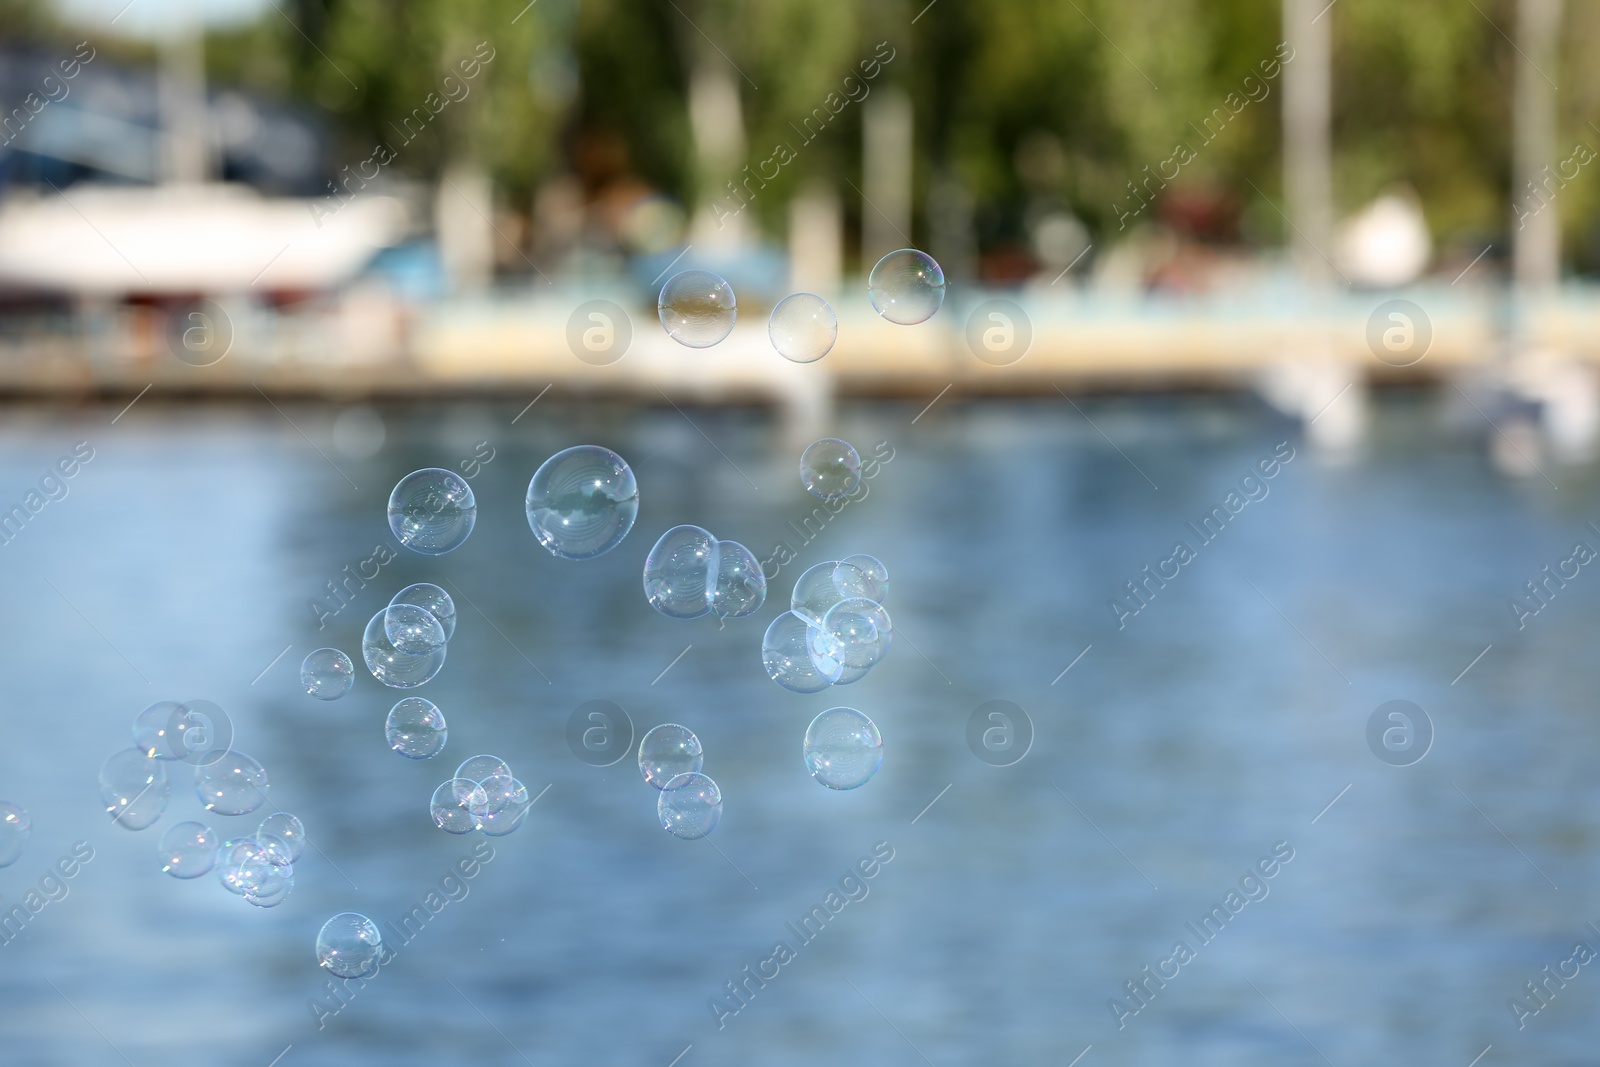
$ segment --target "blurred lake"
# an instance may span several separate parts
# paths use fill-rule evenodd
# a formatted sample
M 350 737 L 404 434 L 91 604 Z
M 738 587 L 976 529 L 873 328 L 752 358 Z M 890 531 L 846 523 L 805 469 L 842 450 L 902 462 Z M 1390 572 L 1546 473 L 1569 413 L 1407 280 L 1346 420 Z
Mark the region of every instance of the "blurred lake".
M 1598 934 L 1599 740 L 1600 572 L 1584 567 L 1521 631 L 1507 601 L 1581 539 L 1599 548 L 1600 488 L 1590 467 L 1512 483 L 1489 467 L 1481 433 L 1433 393 L 1380 393 L 1365 454 L 1342 466 L 1312 456 L 1297 428 L 1249 397 L 1222 395 L 994 403 L 842 407 L 831 433 L 894 451 L 861 499 L 805 544 L 793 529 L 812 513 L 792 449 L 763 413 L 580 404 L 471 403 L 382 408 L 383 448 L 333 432 L 338 406 L 195 406 L 9 407 L 0 434 L 0 511 L 11 506 L 81 440 L 95 455 L 0 553 L 7 700 L 0 794 L 32 812 L 33 840 L 0 882 L 10 908 L 80 839 L 95 856 L 0 954 L 7 1065 L 303 1065 L 851 1063 L 1036 1064 L 1132 1065 L 1436 1063 L 1558 1065 L 1593 1062 L 1600 974 L 1586 966 L 1520 1031 L 1507 999 Z M 95 773 L 150 702 L 213 699 L 232 717 L 236 746 L 268 767 L 274 804 L 302 817 L 312 839 L 286 904 L 258 911 L 208 877 L 181 883 L 158 872 L 155 845 L 167 825 L 204 815 L 183 767 L 162 821 L 138 834 L 107 824 Z M 761 671 L 759 641 L 804 567 L 859 551 L 887 562 L 898 638 L 887 659 L 858 685 L 807 697 L 780 690 Z M 447 715 L 449 744 L 433 761 L 407 762 L 385 747 L 382 721 L 397 698 L 359 668 L 361 627 L 397 590 L 419 580 L 458 590 L 459 624 L 442 674 L 419 691 Z M 596 769 L 567 748 L 568 716 L 594 698 L 619 702 L 637 729 L 674 721 L 696 730 L 726 802 L 721 827 L 705 842 L 664 834 L 632 758 Z M 522 512 L 526 483 L 544 457 L 575 443 L 606 444 L 632 462 L 642 491 L 638 524 L 617 551 L 587 563 L 557 560 L 536 545 Z M 767 558 L 780 540 L 796 550 L 755 617 L 670 621 L 647 608 L 639 579 L 644 555 L 664 529 L 694 522 Z M 462 549 L 435 559 L 402 552 L 320 631 L 308 603 L 391 540 L 383 513 L 390 488 L 408 471 L 478 458 L 482 441 L 495 456 L 473 477 L 478 527 Z M 526 822 L 409 944 L 393 929 L 483 837 L 448 837 L 429 822 L 428 797 L 463 758 L 498 753 L 539 798 Z M 886 739 L 883 770 L 861 790 L 835 794 L 807 778 L 800 738 L 814 714 L 843 703 L 869 714 Z M 399 954 L 320 1029 L 311 1001 L 328 996 L 312 948 L 323 920 L 346 909 L 372 916 Z M 1107 605 L 1208 511 L 1284 441 L 1295 456 L 1122 630 Z M 967 748 L 968 717 L 988 700 L 1015 701 L 1033 720 L 1032 749 L 1012 767 L 990 767 Z M 1437 735 L 1421 763 L 1394 768 L 1367 748 L 1368 716 L 1394 698 L 1424 707 Z M 809 944 L 789 932 L 880 841 L 894 856 Z M 355 690 L 334 704 L 301 693 L 299 660 L 323 644 L 344 648 L 359 665 Z M 1189 930 L 1281 842 L 1294 854 L 1209 944 Z M 1182 940 L 1195 955 L 1121 1026 L 1109 1003 Z M 784 940 L 796 955 L 720 1027 L 709 1005 Z M 207 819 L 226 837 L 254 831 L 255 816 Z

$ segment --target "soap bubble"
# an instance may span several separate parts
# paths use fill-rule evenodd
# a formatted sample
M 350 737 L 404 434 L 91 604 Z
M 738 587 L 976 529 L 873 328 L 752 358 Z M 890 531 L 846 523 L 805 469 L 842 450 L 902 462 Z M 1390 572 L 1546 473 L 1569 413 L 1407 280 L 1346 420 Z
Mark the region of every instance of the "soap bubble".
M 258 809 L 267 800 L 265 791 L 268 786 L 268 776 L 263 766 L 253 758 L 238 751 L 232 751 L 213 763 L 197 767 L 195 774 L 196 791 L 205 810 L 231 816 L 248 814 Z
M 385 724 L 385 738 L 392 750 L 410 759 L 419 760 L 431 758 L 444 749 L 447 738 L 447 724 L 441 712 L 431 701 L 413 696 L 401 699 L 390 709 Z
M 467 481 L 451 471 L 435 467 L 410 473 L 395 486 L 388 503 L 389 527 L 402 545 L 421 554 L 440 555 L 459 547 L 471 533 L 476 519 L 475 498 Z
M 23 808 L 8 801 L 0 801 L 0 867 L 6 867 L 16 862 L 23 852 L 31 833 L 31 818 Z
M 850 596 L 845 590 L 856 588 L 864 579 L 857 576 L 857 568 L 841 561 L 826 561 L 810 568 L 797 579 L 791 599 L 791 609 L 810 625 L 820 627 L 828 610 Z
M 372 617 L 363 633 L 362 652 L 368 669 L 378 681 L 389 687 L 405 689 L 418 687 L 435 677 L 444 664 L 447 652 L 442 627 L 431 613 L 415 605 L 403 604 L 385 607 Z M 391 636 L 391 630 L 401 640 L 415 648 L 433 644 L 430 651 L 408 651 L 400 647 Z
M 270 864 L 266 857 L 266 850 L 254 836 L 228 839 L 222 842 L 217 851 L 215 866 L 219 883 L 231 893 L 242 896 L 254 889 L 258 880 Z
M 384 954 L 380 931 L 376 924 L 360 913 L 346 912 L 331 917 L 322 927 L 316 942 L 316 952 L 319 964 L 338 978 L 368 978 L 376 975 Z
M 155 822 L 165 810 L 171 789 L 164 762 L 149 757 L 139 749 L 129 748 L 115 753 L 104 762 L 99 773 L 100 794 L 114 822 L 128 829 L 138 831 L 146 828 Z
M 170 827 L 164 834 L 158 846 L 162 872 L 183 880 L 192 879 L 210 873 L 216 862 L 219 844 L 219 836 L 209 827 L 196 821 L 184 821 Z
M 265 851 L 267 858 L 276 865 L 289 865 L 298 861 L 303 852 L 306 841 L 304 826 L 296 816 L 286 812 L 276 812 L 264 818 L 257 830 L 256 839 Z
M 409 586 L 397 593 L 390 601 L 391 606 L 406 604 L 418 606 L 428 611 L 438 621 L 447 642 L 454 634 L 456 623 L 456 608 L 448 592 L 436 585 L 425 583 L 418 583 Z
M 256 907 L 269 908 L 279 905 L 286 899 L 293 887 L 293 865 L 275 865 L 263 856 L 250 862 L 248 870 L 243 876 L 251 882 L 251 887 L 243 893 L 245 900 Z
M 695 734 L 682 725 L 668 723 L 659 725 L 648 731 L 641 740 L 638 757 L 639 768 L 646 782 L 659 790 L 677 775 L 701 770 L 703 762 L 702 746 Z
M 155 703 L 147 707 L 136 716 L 133 726 L 133 739 L 136 747 L 152 758 L 171 760 L 179 759 L 186 751 L 179 736 L 169 736 L 169 731 L 176 735 L 187 726 L 187 718 L 181 715 L 183 705 L 179 702 L 167 700 Z
M 710 606 L 712 613 L 724 618 L 739 618 L 747 616 L 760 609 L 765 600 L 767 584 L 759 562 L 747 548 L 738 542 L 720 540 L 717 544 L 717 568 Z
M 524 784 L 509 775 L 496 775 L 480 783 L 479 789 L 483 795 L 482 802 L 471 805 L 477 829 L 487 836 L 496 837 L 505 836 L 516 830 L 525 820 L 532 804 Z
M 499 776 L 511 777 L 512 773 L 507 762 L 492 754 L 481 754 L 468 758 L 459 765 L 455 775 L 456 779 L 462 779 L 478 784 L 492 777 Z
M 877 663 L 888 650 L 891 641 L 892 623 L 886 611 L 875 602 L 864 598 L 848 598 L 829 609 L 820 628 L 825 638 L 825 646 L 831 656 L 846 667 L 869 668 Z
M 824 500 L 838 500 L 850 495 L 860 485 L 862 461 L 856 449 L 847 442 L 836 438 L 824 438 L 813 443 L 805 449 L 800 462 L 801 480 L 807 491 Z
M 838 332 L 838 320 L 831 306 L 821 297 L 808 293 L 797 293 L 784 298 L 774 307 L 769 320 L 769 339 L 780 355 L 794 363 L 809 363 L 820 359 L 828 353 L 835 343 Z
M 161 701 L 147 707 L 136 716 L 133 726 L 134 745 L 149 757 L 164 760 L 181 760 L 192 765 L 209 761 L 231 748 L 232 732 L 230 719 L 216 704 L 201 699 L 185 702 Z
M 731 332 L 737 317 L 735 294 L 726 281 L 713 273 L 702 270 L 688 270 L 675 275 L 664 284 L 658 298 L 658 316 L 668 335 L 681 344 L 694 348 L 707 348 L 720 342 Z
M 312 651 L 305 657 L 300 670 L 300 680 L 307 693 L 315 698 L 326 701 L 336 700 L 345 695 L 353 685 L 354 671 L 350 658 L 340 650 L 332 648 L 323 648 Z
M 791 611 L 778 616 L 769 626 L 763 638 L 762 653 L 763 666 L 771 679 L 782 687 L 798 693 L 815 693 L 827 688 L 831 683 L 812 661 L 808 646 L 808 626 L 805 619 Z
M 818 626 L 808 625 L 806 635 L 806 649 L 811 662 L 817 672 L 831 684 L 839 684 L 846 670 L 845 666 L 840 660 L 825 630 Z
M 874 777 L 882 762 L 882 739 L 876 726 L 865 714 L 847 707 L 836 707 L 823 712 L 814 719 L 806 730 L 803 745 L 805 763 L 812 777 L 821 784 L 835 790 L 855 789 Z
M 526 513 L 529 524 L 541 545 L 559 558 L 582 560 L 598 557 L 616 547 L 631 530 L 638 513 L 638 487 L 632 470 L 619 454 L 600 446 L 584 445 L 564 449 L 541 464 L 529 484 L 526 497 Z
M 667 783 L 658 797 L 657 811 L 662 827 L 680 839 L 693 840 L 703 838 L 712 832 L 721 820 L 722 800 L 717 784 L 710 777 L 698 772 L 690 772 L 676 776 Z
M 875 557 L 863 553 L 846 557 L 837 567 L 834 577 L 835 584 L 845 597 L 860 597 L 882 604 L 886 599 L 889 589 L 889 578 L 886 566 Z
M 880 259 L 871 272 L 868 281 L 869 299 L 880 316 L 894 323 L 908 325 L 920 323 L 930 318 L 939 310 L 945 296 L 945 278 L 941 268 L 929 255 L 914 249 L 901 249 L 889 253 Z
M 455 778 L 440 785 L 435 791 L 430 802 L 430 813 L 435 825 L 449 833 L 458 835 L 472 832 L 476 827 L 477 821 L 473 811 L 473 806 L 487 803 L 487 797 L 477 781 Z
M 646 558 L 643 574 L 644 590 L 648 601 L 657 611 L 671 618 L 686 619 L 696 618 L 710 611 L 719 569 L 717 541 L 709 532 L 697 526 L 680 525 L 663 533 Z

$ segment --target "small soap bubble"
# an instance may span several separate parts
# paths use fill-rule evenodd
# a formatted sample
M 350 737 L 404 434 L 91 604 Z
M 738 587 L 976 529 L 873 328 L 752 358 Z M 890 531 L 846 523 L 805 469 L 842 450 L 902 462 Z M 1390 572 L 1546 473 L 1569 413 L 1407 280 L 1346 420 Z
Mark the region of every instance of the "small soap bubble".
M 680 839 L 693 840 L 703 838 L 712 832 L 720 821 L 722 806 L 720 791 L 712 779 L 700 772 L 688 772 L 674 777 L 662 789 L 657 803 L 658 814 L 662 827 Z
M 638 756 L 638 764 L 645 781 L 659 790 L 665 787 L 670 780 L 681 774 L 699 771 L 704 763 L 701 744 L 694 733 L 681 725 L 668 723 L 659 725 L 648 731 L 641 740 Z
M 828 353 L 834 345 L 838 335 L 838 320 L 831 306 L 822 298 L 810 293 L 797 293 L 784 298 L 774 307 L 769 320 L 769 339 L 779 354 L 794 363 L 809 363 L 820 359 Z
M 477 830 L 488 836 L 495 837 L 506 836 L 520 827 L 527 817 L 531 804 L 530 797 L 523 783 L 508 775 L 496 775 L 482 782 L 479 787 L 483 795 L 483 802 L 471 806 Z
M 688 270 L 675 275 L 664 284 L 658 297 L 658 316 L 668 335 L 681 344 L 694 348 L 707 348 L 720 342 L 731 332 L 737 317 L 735 294 L 727 282 L 715 274 L 702 270 Z
M 261 908 L 270 908 L 279 905 L 286 899 L 293 887 L 293 869 L 291 865 L 277 865 L 259 858 L 252 862 L 252 869 L 248 877 L 253 885 L 242 894 L 248 903 Z
M 0 801 L 0 867 L 10 866 L 20 858 L 31 835 L 31 819 L 26 810 L 9 801 Z
M 643 574 L 644 591 L 651 606 L 667 617 L 682 619 L 696 618 L 709 612 L 719 571 L 718 542 L 707 530 L 690 524 L 670 528 L 662 534 L 646 558 Z
M 260 842 L 254 836 L 228 839 L 222 842 L 218 849 L 215 861 L 215 868 L 219 883 L 232 894 L 243 896 L 254 889 L 266 866 L 271 865 Z
M 586 560 L 602 555 L 619 545 L 632 528 L 638 513 L 638 487 L 632 470 L 619 454 L 600 446 L 584 445 L 564 449 L 541 464 L 529 484 L 526 497 L 526 517 L 539 543 L 557 557 L 573 560 Z
M 444 749 L 447 738 L 447 725 L 444 717 L 435 704 L 423 698 L 413 696 L 401 699 L 390 709 L 385 724 L 385 738 L 391 749 L 404 757 L 415 760 L 429 759 Z
M 806 730 L 803 745 L 804 760 L 811 776 L 821 784 L 835 790 L 854 789 L 864 784 L 876 774 L 882 762 L 882 739 L 874 723 L 859 711 L 845 707 L 836 707 L 823 712 L 814 719 Z
M 807 491 L 824 500 L 838 500 L 850 495 L 860 485 L 862 462 L 857 450 L 847 442 L 836 438 L 825 438 L 815 442 L 805 449 L 800 462 L 801 480 Z
M 496 776 L 512 777 L 512 773 L 507 762 L 491 754 L 480 754 L 467 759 L 458 766 L 455 777 L 477 784 Z
M 477 821 L 473 808 L 487 803 L 487 796 L 477 781 L 460 778 L 455 778 L 440 785 L 435 791 L 430 802 L 430 813 L 435 825 L 449 833 L 458 835 L 469 833 L 476 829 Z
M 453 471 L 437 468 L 430 468 L 410 473 L 395 486 L 388 503 L 388 519 L 391 530 L 402 545 L 421 554 L 440 555 L 459 547 L 471 533 L 476 519 L 475 499 L 469 484 Z
M 385 607 L 374 615 L 365 628 L 362 644 L 363 657 L 368 669 L 379 682 L 392 688 L 408 689 L 418 687 L 435 677 L 445 662 L 447 650 L 442 627 L 431 613 L 415 605 L 404 604 Z M 400 647 L 391 635 L 391 631 L 414 648 L 433 645 L 428 651 L 409 651 Z
M 197 794 L 206 810 L 229 816 L 248 814 L 260 808 L 267 799 L 268 776 L 263 766 L 249 755 L 236 751 L 231 751 L 213 763 L 196 767 L 195 780 Z
M 762 653 L 763 666 L 770 678 L 782 687 L 798 693 L 815 693 L 827 688 L 832 683 L 812 661 L 808 643 L 809 626 L 803 617 L 792 611 L 778 616 L 769 626 L 763 638 Z
M 186 751 L 178 734 L 189 724 L 182 712 L 183 705 L 179 702 L 167 700 L 152 704 L 139 713 L 135 718 L 132 731 L 134 744 L 149 757 L 166 760 L 174 760 L 183 756 Z
M 304 850 L 306 839 L 304 826 L 296 816 L 286 812 L 276 812 L 264 818 L 257 830 L 256 839 L 261 845 L 270 861 L 280 866 L 293 864 L 298 861 Z
M 418 583 L 409 586 L 397 593 L 390 602 L 391 606 L 406 604 L 418 606 L 432 614 L 438 622 L 447 642 L 454 634 L 456 623 L 456 608 L 448 592 L 439 586 L 427 583 Z
M 717 570 L 710 606 L 713 613 L 724 618 L 741 618 L 756 612 L 765 601 L 767 582 L 760 565 L 753 554 L 741 543 L 721 540 L 717 545 Z
M 99 772 L 99 789 L 108 813 L 117 824 L 129 830 L 143 830 L 157 821 L 167 806 L 171 788 L 164 762 L 148 757 L 144 751 L 131 748 L 119 751 L 106 759 Z
M 210 872 L 216 864 L 219 846 L 219 836 L 209 827 L 197 821 L 184 821 L 172 826 L 164 833 L 158 847 L 162 872 L 183 880 L 200 877 Z
M 300 670 L 300 680 L 307 694 L 324 701 L 336 700 L 344 696 L 353 685 L 354 669 L 351 660 L 343 651 L 332 648 L 322 648 L 313 651 L 305 657 Z
M 318 964 L 339 978 L 370 978 L 378 972 L 383 956 L 383 946 L 379 928 L 367 917 L 358 913 L 346 912 L 331 917 L 322 927 L 316 942 Z
M 830 655 L 846 667 L 869 668 L 875 665 L 888 650 L 891 641 L 892 623 L 886 611 L 876 602 L 863 598 L 850 598 L 841 601 L 828 610 L 820 628 L 825 637 L 825 645 Z
M 869 300 L 880 316 L 894 323 L 908 325 L 920 323 L 930 318 L 939 310 L 945 296 L 945 279 L 943 271 L 931 257 L 921 251 L 907 248 L 891 252 L 881 258 L 870 273 L 868 281 Z
M 860 583 L 853 565 L 838 561 L 827 561 L 810 567 L 796 580 L 791 599 L 791 610 L 804 619 L 808 625 L 820 627 L 828 610 L 841 601 L 849 598 L 848 589 L 856 588 Z
M 860 597 L 881 604 L 885 602 L 889 589 L 889 578 L 886 566 L 879 560 L 871 555 L 857 554 L 844 558 L 836 569 L 834 578 L 836 586 L 845 597 Z

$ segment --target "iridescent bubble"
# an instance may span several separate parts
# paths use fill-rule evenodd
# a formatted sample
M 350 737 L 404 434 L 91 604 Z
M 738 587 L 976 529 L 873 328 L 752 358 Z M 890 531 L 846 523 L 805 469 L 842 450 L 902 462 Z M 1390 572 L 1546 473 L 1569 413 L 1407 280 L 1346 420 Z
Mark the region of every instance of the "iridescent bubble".
M 420 760 L 434 757 L 444 748 L 447 738 L 447 724 L 441 712 L 431 701 L 414 696 L 401 699 L 390 709 L 385 724 L 385 738 L 392 750 L 409 759 Z
M 780 355 L 795 363 L 809 363 L 821 359 L 834 346 L 838 332 L 838 320 L 833 310 L 825 300 L 811 293 L 797 293 L 784 298 L 774 307 L 769 320 L 769 339 Z
M 433 794 L 430 803 L 430 813 L 435 825 L 449 833 L 458 835 L 469 833 L 476 829 L 477 821 L 472 808 L 487 803 L 487 796 L 477 781 L 459 778 L 455 778 L 440 785 Z
M 455 777 L 467 780 L 477 784 L 496 776 L 512 777 L 512 773 L 507 762 L 491 754 L 480 754 L 467 759 L 458 766 Z
M 891 641 L 892 623 L 887 613 L 879 604 L 864 598 L 848 598 L 833 606 L 824 617 L 821 629 L 826 639 L 825 645 L 831 656 L 846 667 L 869 668 L 877 663 L 888 650 Z
M 792 611 L 778 616 L 769 626 L 763 638 L 762 653 L 763 666 L 771 679 L 782 687 L 798 693 L 815 693 L 827 688 L 831 683 L 812 660 L 808 645 L 808 625 L 804 618 Z
M 761 566 L 752 553 L 742 544 L 732 541 L 719 541 L 717 545 L 717 571 L 711 598 L 710 610 L 722 618 L 740 618 L 756 612 L 764 602 L 768 585 Z
M 699 771 L 704 763 L 701 744 L 694 733 L 681 725 L 668 723 L 655 726 L 641 738 L 637 762 L 645 781 L 657 789 L 663 789 L 669 781 L 680 774 Z
M 440 555 L 459 547 L 473 531 L 476 515 L 475 498 L 467 481 L 451 471 L 435 467 L 410 473 L 395 486 L 388 503 L 388 517 L 390 528 L 402 545 L 421 554 Z
M 717 784 L 710 777 L 698 772 L 689 772 L 675 777 L 666 784 L 658 797 L 658 817 L 663 828 L 680 839 L 693 840 L 703 838 L 712 832 L 721 820 L 722 800 Z
M 442 628 L 431 613 L 414 605 L 387 606 L 372 617 L 363 633 L 362 652 L 368 669 L 378 681 L 389 687 L 406 689 L 418 687 L 435 677 L 444 664 L 447 651 Z M 400 648 L 390 636 L 391 627 L 404 640 L 416 646 L 438 641 L 431 651 L 413 652 Z
M 376 975 L 383 957 L 383 946 L 379 928 L 367 917 L 358 913 L 346 912 L 331 917 L 322 927 L 316 942 L 318 964 L 339 978 L 367 978 Z
M 820 713 L 807 728 L 803 744 L 803 753 L 806 765 L 813 778 L 823 785 L 836 790 L 855 789 L 874 777 L 882 762 L 882 739 L 876 726 L 865 714 L 847 707 L 836 707 Z
M 219 883 L 232 894 L 243 896 L 254 889 L 266 866 L 272 865 L 266 857 L 266 850 L 254 836 L 228 839 L 222 842 L 217 851 L 215 867 Z
M 118 752 L 107 758 L 99 772 L 100 794 L 113 821 L 129 830 L 142 830 L 154 823 L 165 810 L 171 789 L 164 762 L 149 757 L 139 749 L 129 748 Z
M 265 851 L 267 858 L 276 865 L 289 865 L 298 861 L 303 852 L 306 842 L 306 834 L 302 822 L 295 816 L 286 812 L 276 812 L 264 818 L 257 830 L 256 839 Z
M 456 608 L 448 592 L 437 585 L 426 583 L 417 583 L 403 589 L 392 598 L 390 605 L 410 604 L 423 608 L 436 618 L 447 642 L 454 634 L 456 623 Z
M 162 872 L 183 880 L 200 877 L 210 872 L 216 864 L 219 845 L 218 835 L 209 827 L 196 821 L 184 821 L 170 827 L 161 838 L 158 849 Z
M 187 718 L 182 715 L 182 703 L 166 700 L 152 704 L 139 713 L 134 720 L 132 733 L 135 746 L 149 757 L 166 760 L 177 760 L 186 753 L 180 736 L 170 736 L 188 726 Z
M 484 801 L 471 806 L 477 829 L 487 836 L 498 837 L 508 835 L 522 825 L 528 814 L 531 804 L 528 792 L 521 782 L 507 775 L 491 777 L 480 784 L 479 788 L 484 796 Z
M 220 759 L 212 763 L 196 767 L 195 780 L 197 794 L 206 810 L 229 816 L 248 814 L 260 808 L 267 799 L 268 776 L 263 766 L 250 756 L 237 751 L 231 751 Z
M 857 554 L 846 557 L 841 561 L 834 578 L 836 586 L 845 597 L 860 597 L 882 604 L 886 599 L 889 589 L 889 578 L 886 566 L 879 560 L 871 555 Z
M 391 604 L 382 611 L 385 638 L 399 651 L 412 655 L 425 656 L 447 645 L 447 636 L 441 623 L 433 613 L 422 606 L 410 603 Z
M 696 526 L 682 524 L 663 533 L 647 556 L 643 573 L 644 590 L 648 601 L 655 610 L 671 618 L 690 619 L 709 613 L 715 589 L 715 576 L 719 573 L 718 542 L 707 530 Z
M 232 722 L 224 710 L 211 701 L 197 699 L 184 702 L 168 715 L 166 724 L 154 746 L 157 758 L 178 760 L 191 766 L 214 761 L 231 750 L 233 738 Z
M 869 300 L 880 316 L 896 324 L 909 325 L 920 323 L 930 318 L 939 310 L 945 296 L 945 278 L 941 268 L 929 255 L 910 248 L 891 252 L 881 258 L 870 273 L 868 281 Z
M 726 281 L 713 273 L 702 270 L 688 270 L 675 275 L 664 284 L 658 297 L 658 316 L 668 335 L 681 344 L 694 348 L 707 348 L 720 342 L 731 332 L 737 317 L 735 294 Z
M 300 670 L 300 680 L 307 693 L 315 698 L 326 701 L 336 700 L 345 695 L 353 685 L 354 671 L 350 658 L 340 650 L 332 648 L 323 648 L 312 651 L 305 657 Z
M 828 610 L 850 595 L 844 590 L 856 587 L 859 581 L 851 574 L 856 568 L 840 561 L 827 561 L 810 567 L 797 580 L 791 597 L 791 610 L 802 617 L 809 625 L 820 627 Z
M 559 558 L 584 561 L 601 555 L 618 546 L 630 531 L 638 514 L 638 487 L 632 470 L 619 454 L 600 446 L 586 445 L 564 449 L 541 464 L 529 484 L 526 497 L 527 519 L 540 544 Z
M 0 801 L 0 867 L 6 867 L 16 862 L 22 854 L 31 835 L 31 818 L 23 808 L 9 801 Z
M 241 876 L 252 884 L 243 894 L 248 903 L 261 908 L 270 908 L 279 905 L 286 899 L 293 887 L 293 865 L 276 865 L 263 856 L 249 862 L 248 869 Z
M 805 449 L 800 462 L 801 480 L 807 491 L 824 500 L 838 500 L 850 495 L 860 485 L 862 462 L 857 450 L 847 442 L 836 438 L 825 438 L 815 442 Z
M 825 630 L 818 626 L 808 626 L 806 636 L 807 651 L 812 664 L 818 673 L 832 684 L 838 684 L 843 677 L 846 669 L 835 653 L 832 643 Z

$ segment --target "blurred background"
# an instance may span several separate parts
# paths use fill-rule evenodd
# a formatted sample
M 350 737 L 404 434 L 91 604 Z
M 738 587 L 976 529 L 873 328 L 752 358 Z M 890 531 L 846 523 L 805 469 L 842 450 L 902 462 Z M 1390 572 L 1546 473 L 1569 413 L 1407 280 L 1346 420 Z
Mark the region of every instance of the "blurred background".
M 763 0 L 406 0 L 0 0 L 0 516 L 0 586 L 12 611 L 0 794 L 32 815 L 28 850 L 0 874 L 3 909 L 23 903 L 78 841 L 95 857 L 0 944 L 0 1010 L 8 1064 L 64 1064 L 816 1063 L 1323 1063 L 1576 1064 L 1592 1058 L 1600 983 L 1578 945 L 1600 954 L 1597 668 L 1583 641 L 1600 619 L 1600 479 L 1600 74 L 1586 61 L 1600 7 L 1560 0 L 1002 0 Z M 316 844 L 275 910 L 158 872 L 161 830 L 203 813 L 183 773 L 164 819 L 139 834 L 107 823 L 93 776 L 148 703 L 212 699 Z M 367 986 L 333 1000 L 312 948 L 328 915 L 359 910 L 390 932 L 482 838 L 439 834 L 424 799 L 472 753 L 496 752 L 541 799 L 481 870 Z M 889 565 L 896 648 L 852 690 L 798 697 L 763 675 L 759 639 L 805 567 L 864 551 Z M 382 743 L 391 692 L 359 668 L 362 625 L 398 588 L 421 580 L 459 591 L 460 629 L 430 697 L 451 723 L 445 754 L 413 765 Z M 711 839 L 682 843 L 661 832 L 631 757 L 597 768 L 568 747 L 568 719 L 586 700 L 616 701 L 637 736 L 661 721 L 695 729 L 727 809 Z M 539 462 L 573 443 L 605 444 L 632 462 L 642 491 L 639 525 L 617 551 L 585 564 L 553 559 L 533 541 L 520 502 Z M 648 610 L 637 583 L 648 547 L 672 524 L 701 524 L 772 562 L 767 607 L 747 620 L 672 622 Z M 394 483 L 424 466 L 460 472 L 481 509 L 472 540 L 439 559 L 397 548 L 383 516 Z M 812 715 L 848 702 L 884 732 L 884 770 L 862 790 L 835 794 L 807 780 L 799 742 Z M 679 346 L 656 321 L 663 280 L 690 267 L 718 272 L 738 294 L 739 324 L 713 349 Z M 873 312 L 865 277 L 883 254 L 909 245 L 936 257 L 949 283 L 938 315 L 901 327 Z M 823 435 L 888 452 L 865 500 L 821 512 L 796 477 L 800 449 Z M 744 975 L 880 841 L 895 858 L 764 986 Z M 797 290 L 824 295 L 840 319 L 837 345 L 811 365 L 781 359 L 764 330 L 772 305 Z M 330 705 L 302 693 L 299 660 L 326 644 L 358 660 L 355 691 Z M 1213 939 L 1191 930 L 1265 857 L 1293 855 Z M 990 700 L 1016 705 L 1019 756 L 996 757 L 970 725 Z M 1398 749 L 1379 708 L 1414 702 Z

